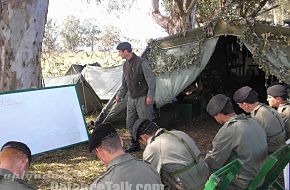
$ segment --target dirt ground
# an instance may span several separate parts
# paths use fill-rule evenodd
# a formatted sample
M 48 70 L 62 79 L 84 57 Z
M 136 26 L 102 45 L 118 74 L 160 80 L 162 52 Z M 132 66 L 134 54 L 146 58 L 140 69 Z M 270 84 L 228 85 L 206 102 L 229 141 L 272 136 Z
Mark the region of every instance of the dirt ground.
M 40 155 L 34 156 L 30 171 L 26 177 L 30 184 L 34 185 L 39 189 L 47 190 L 66 189 L 88 189 L 89 185 L 100 175 L 106 170 L 105 166 L 102 163 L 93 153 L 89 153 L 87 147 L 87 143 L 84 143 L 63 149 L 49 152 Z M 219 124 L 218 124 L 210 117 L 206 113 L 191 119 L 184 120 L 183 116 L 179 114 L 178 116 L 169 114 L 163 116 L 163 121 L 157 121 L 161 126 L 170 129 L 174 128 L 185 132 L 193 138 L 198 145 L 203 155 L 205 155 L 207 151 L 211 149 L 211 142 L 218 129 Z M 123 124 L 115 125 L 124 140 L 125 147 L 129 144 L 130 140 L 129 135 Z M 136 157 L 142 158 L 142 152 L 132 154 Z M 169 121 L 171 125 L 167 125 Z

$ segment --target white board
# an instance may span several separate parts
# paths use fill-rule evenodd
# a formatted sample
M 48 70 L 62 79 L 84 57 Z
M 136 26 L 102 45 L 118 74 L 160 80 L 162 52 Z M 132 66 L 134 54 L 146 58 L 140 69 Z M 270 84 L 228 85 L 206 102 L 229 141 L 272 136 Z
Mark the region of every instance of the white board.
M 18 141 L 26 143 L 30 148 L 33 155 L 36 154 L 53 150 L 83 142 L 88 140 L 88 134 L 85 122 L 77 94 L 75 86 L 69 85 L 71 86 L 66 86 L 23 91 L 8 92 L 4 94 L 0 94 L 0 147 L 8 141 Z

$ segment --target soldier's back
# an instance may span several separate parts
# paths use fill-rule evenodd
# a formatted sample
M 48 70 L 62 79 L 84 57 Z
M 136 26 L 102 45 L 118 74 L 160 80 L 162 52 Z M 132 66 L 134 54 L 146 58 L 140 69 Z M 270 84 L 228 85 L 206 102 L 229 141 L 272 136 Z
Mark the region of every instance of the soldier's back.
M 281 117 L 277 111 L 264 104 L 262 104 L 258 106 L 258 108 L 251 113 L 251 116 L 264 128 L 267 135 L 268 141 L 268 145 L 269 153 L 271 153 L 275 151 L 280 148 L 284 143 L 285 145 L 285 139 L 286 133 L 284 129 L 284 123 Z
M 137 160 L 129 154 L 125 154 L 115 159 L 109 163 L 107 171 L 101 176 L 91 185 L 90 190 L 97 190 L 103 188 L 101 187 L 106 187 L 107 189 L 121 187 L 125 189 L 142 189 L 151 188 L 162 189 L 162 185 L 161 180 L 159 175 L 151 165 L 141 160 Z
M 286 103 L 288 104 L 285 104 L 281 106 L 280 107 L 279 105 L 278 112 L 281 116 L 283 120 L 285 125 L 286 135 L 286 140 L 290 138 L 290 103 Z
M 0 190 L 36 190 L 36 188 L 34 188 L 26 183 L 22 180 L 18 179 L 5 179 L 5 177 L 4 176 L 0 176 Z

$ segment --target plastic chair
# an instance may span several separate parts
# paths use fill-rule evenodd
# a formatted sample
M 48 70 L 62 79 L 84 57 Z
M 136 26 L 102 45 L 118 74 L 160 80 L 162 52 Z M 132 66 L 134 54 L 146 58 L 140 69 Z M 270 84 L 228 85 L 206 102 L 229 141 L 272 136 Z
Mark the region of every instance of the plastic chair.
M 284 168 L 288 163 L 290 160 L 290 146 L 285 144 L 285 145 L 280 148 L 269 156 L 266 161 L 262 167 L 260 171 L 254 179 L 250 184 L 247 190 L 252 190 L 257 189 L 266 190 L 273 187 L 278 190 L 283 190 L 284 188 L 278 183 L 277 179 L 281 173 L 282 173 Z
M 237 159 L 236 159 L 227 164 L 212 174 L 206 183 L 205 186 L 204 190 L 213 190 L 217 189 L 221 190 L 225 190 L 233 180 L 235 177 L 239 172 L 243 163 L 241 160 Z

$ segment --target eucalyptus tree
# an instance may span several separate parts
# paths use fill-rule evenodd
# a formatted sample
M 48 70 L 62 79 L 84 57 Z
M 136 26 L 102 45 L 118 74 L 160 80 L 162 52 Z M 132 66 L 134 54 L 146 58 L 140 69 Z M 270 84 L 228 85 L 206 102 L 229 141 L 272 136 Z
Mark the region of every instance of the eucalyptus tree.
M 62 42 L 65 49 L 73 52 L 77 52 L 81 46 L 82 44 L 82 36 L 81 31 L 82 31 L 80 19 L 73 15 L 70 15 L 66 17 L 62 23 L 62 27 L 61 32 L 60 34 L 62 38 Z
M 116 44 L 120 42 L 121 35 L 121 31 L 117 28 L 115 26 L 109 25 L 110 26 L 105 26 L 101 33 L 100 32 L 99 45 L 99 50 L 103 51 L 107 51 L 112 49 Z
M 8 0 L 4 1 L 0 1 L 0 55 L 0 91 L 14 90 L 41 86 L 41 71 L 40 56 L 42 49 L 42 43 L 48 7 L 48 0 Z
M 206 24 L 208 22 L 218 17 L 227 17 L 227 16 L 239 18 L 254 18 L 261 14 L 269 9 L 275 8 L 280 5 L 278 5 L 277 1 L 269 0 L 151 0 L 152 6 L 152 15 L 156 22 L 158 24 L 164 28 L 168 33 L 170 35 L 186 31 L 194 27 L 194 25 Z M 160 11 L 160 4 L 164 9 L 166 11 Z M 279 0 L 280 2 L 286 0 Z
M 97 45 L 98 45 L 99 35 L 101 32 L 101 31 L 98 25 L 97 20 L 98 19 L 84 19 L 84 20 L 81 25 L 81 44 L 86 47 L 89 48 L 90 48 L 91 54 L 92 56 L 94 52 Z
M 152 0 L 147 2 L 151 4 L 151 13 L 154 20 L 159 25 L 170 35 L 181 33 L 193 28 L 197 25 L 205 24 L 219 17 L 225 17 L 227 16 L 239 18 L 255 18 L 263 13 L 267 12 L 268 10 L 275 9 L 282 6 L 286 2 L 290 0 Z M 124 7 L 130 8 L 131 4 L 139 0 L 128 0 L 120 1 L 114 0 L 108 4 L 108 0 L 86 0 L 89 2 L 93 1 L 103 5 L 111 5 L 106 7 L 112 11 L 116 11 L 121 8 L 125 9 Z M 280 14 L 276 12 L 276 16 L 280 16 Z

